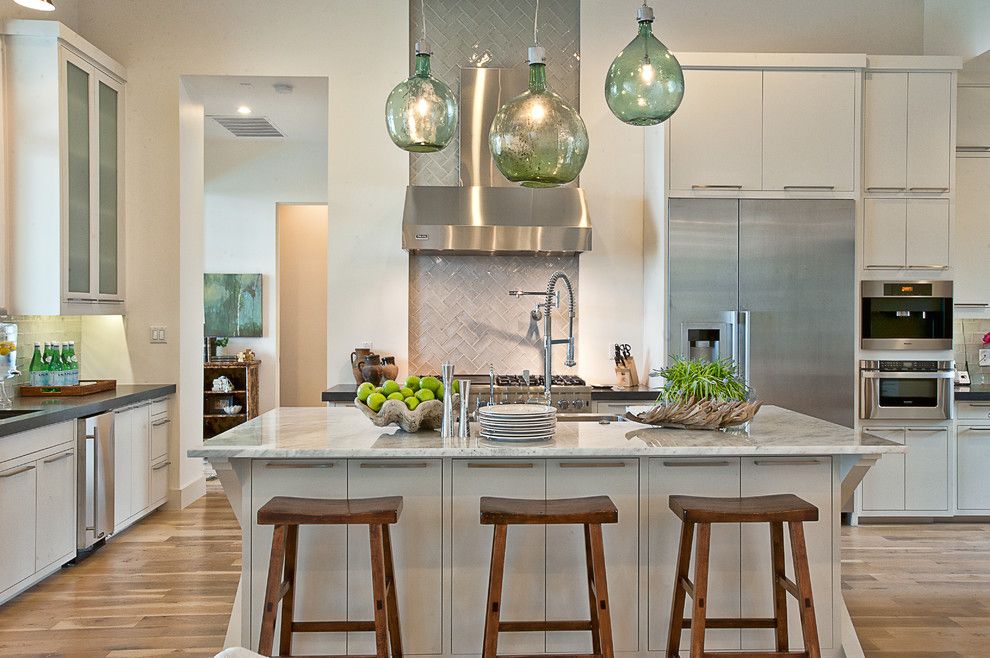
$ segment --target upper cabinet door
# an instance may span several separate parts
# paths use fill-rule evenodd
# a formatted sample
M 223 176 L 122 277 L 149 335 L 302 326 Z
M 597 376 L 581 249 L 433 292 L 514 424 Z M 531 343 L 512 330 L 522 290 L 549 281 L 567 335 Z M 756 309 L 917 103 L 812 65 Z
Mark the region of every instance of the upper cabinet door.
M 903 72 L 867 72 L 865 84 L 864 131 L 865 151 L 865 182 L 866 192 L 902 192 L 907 188 L 906 175 L 908 117 L 908 74 Z
M 763 76 L 763 189 L 797 191 L 852 191 L 854 187 L 855 151 L 856 75 L 850 71 L 764 71 Z
M 715 70 L 685 70 L 684 75 L 686 92 L 682 105 L 669 122 L 670 156 L 670 188 L 674 190 L 717 189 L 760 190 L 762 186 L 761 175 L 763 74 L 759 71 Z
M 87 295 L 91 289 L 92 262 L 90 245 L 93 230 L 91 212 L 91 154 L 92 146 L 90 134 L 92 98 L 91 91 L 92 69 L 66 52 L 64 56 L 65 113 L 64 164 L 64 184 L 63 209 L 67 229 L 63 247 L 67 260 L 63 284 L 68 294 Z
M 963 150 L 990 151 L 990 123 L 987 119 L 990 114 L 990 87 L 961 87 L 958 90 L 957 148 Z
M 935 193 L 948 192 L 950 187 L 951 134 L 951 114 L 952 74 L 944 72 L 928 73 L 913 73 L 908 73 L 907 185 L 909 191 Z
M 96 85 L 96 108 L 97 132 L 96 136 L 98 153 L 97 166 L 98 203 L 97 208 L 98 237 L 95 251 L 98 257 L 97 296 L 103 298 L 120 299 L 122 295 L 121 280 L 122 224 L 119 211 L 122 206 L 122 169 L 120 165 L 122 158 L 122 141 L 120 137 L 120 120 L 122 105 L 122 86 L 108 77 L 98 74 Z
M 949 199 L 909 199 L 906 204 L 906 263 L 908 268 L 923 269 L 947 269 L 949 265 Z

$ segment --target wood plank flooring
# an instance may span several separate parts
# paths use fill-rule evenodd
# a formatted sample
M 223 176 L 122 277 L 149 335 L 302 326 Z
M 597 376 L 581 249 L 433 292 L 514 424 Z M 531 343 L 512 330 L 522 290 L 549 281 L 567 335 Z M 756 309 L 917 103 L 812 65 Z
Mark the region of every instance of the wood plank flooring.
M 228 503 L 217 485 L 212 483 L 206 496 L 184 511 L 158 512 L 126 532 L 79 566 L 67 568 L 0 609 L 0 656 L 136 657 L 170 655 L 213 656 L 222 646 L 240 569 L 240 533 Z M 867 658 L 967 658 L 990 655 L 990 524 L 877 525 L 843 529 L 843 591 Z

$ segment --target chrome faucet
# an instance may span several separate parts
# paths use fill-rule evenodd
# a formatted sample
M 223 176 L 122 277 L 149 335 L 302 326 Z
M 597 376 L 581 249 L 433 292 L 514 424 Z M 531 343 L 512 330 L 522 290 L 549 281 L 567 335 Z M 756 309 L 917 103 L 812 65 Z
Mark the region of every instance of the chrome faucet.
M 566 274 L 561 271 L 557 271 L 549 279 L 546 294 L 544 316 L 544 392 L 545 402 L 548 406 L 552 406 L 552 393 L 551 389 L 552 371 L 552 349 L 554 344 L 567 344 L 565 363 L 568 368 L 576 366 L 575 355 L 575 346 L 573 325 L 575 316 L 575 309 L 572 283 Z M 551 319 L 556 285 L 561 279 L 564 283 L 568 293 L 568 338 L 553 340 Z

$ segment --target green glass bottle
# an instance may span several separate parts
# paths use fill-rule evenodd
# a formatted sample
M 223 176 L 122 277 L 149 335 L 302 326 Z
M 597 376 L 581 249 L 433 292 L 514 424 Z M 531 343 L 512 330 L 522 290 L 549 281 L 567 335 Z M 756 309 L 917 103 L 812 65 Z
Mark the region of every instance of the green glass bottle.
M 426 42 L 417 42 L 416 47 L 415 74 L 395 87 L 387 98 L 385 112 L 386 125 L 389 136 L 398 147 L 409 152 L 424 153 L 440 151 L 452 140 L 457 124 L 458 109 L 456 97 L 449 86 L 431 75 L 430 66 L 431 53 Z
M 652 26 L 654 19 L 653 9 L 644 4 L 637 12 L 639 32 L 635 39 L 615 58 L 606 75 L 605 88 L 606 101 L 613 114 L 623 122 L 638 126 L 651 126 L 663 122 L 675 112 L 683 99 L 684 89 L 684 79 L 680 64 L 663 43 L 653 35 Z
M 45 368 L 41 348 L 40 342 L 35 342 L 33 354 L 28 368 L 29 374 L 29 384 L 32 386 L 42 386 L 42 374 Z
M 64 369 L 61 354 L 61 343 L 51 343 L 52 355 L 51 360 L 48 365 L 48 385 L 54 387 L 59 387 L 64 385 Z
M 554 187 L 574 181 L 584 166 L 588 154 L 589 142 L 586 126 L 576 109 L 548 87 L 546 77 L 545 50 L 537 46 L 529 49 L 530 72 L 529 89 L 501 107 L 494 117 L 489 134 L 489 143 L 497 168 L 510 181 L 519 183 L 527 187 Z

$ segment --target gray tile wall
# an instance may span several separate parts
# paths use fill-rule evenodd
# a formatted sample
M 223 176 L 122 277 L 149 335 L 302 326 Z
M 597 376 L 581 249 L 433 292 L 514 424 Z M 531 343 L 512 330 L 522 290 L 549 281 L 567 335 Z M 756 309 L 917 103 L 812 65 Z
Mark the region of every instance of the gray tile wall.
M 8 320 L 18 326 L 17 359 L 18 369 L 23 375 L 13 380 L 14 384 L 20 384 L 27 383 L 28 368 L 32 357 L 34 342 L 59 342 L 74 341 L 81 368 L 84 355 L 84 351 L 81 338 L 82 332 L 82 318 L 78 316 L 13 316 Z
M 969 373 L 974 384 L 990 383 L 990 366 L 979 366 L 979 349 L 984 347 L 983 336 L 990 332 L 990 319 L 968 318 L 954 320 L 953 334 L 954 338 L 954 357 L 957 369 L 965 369 L 968 360 Z

